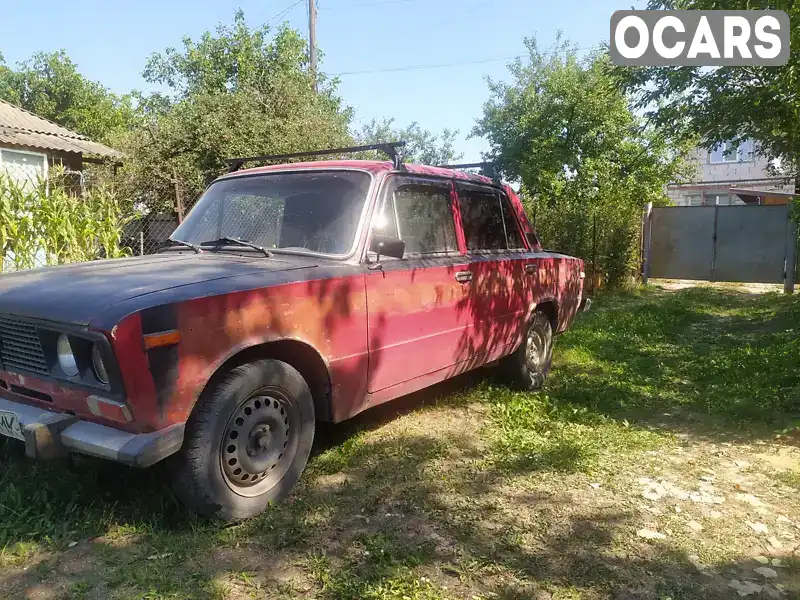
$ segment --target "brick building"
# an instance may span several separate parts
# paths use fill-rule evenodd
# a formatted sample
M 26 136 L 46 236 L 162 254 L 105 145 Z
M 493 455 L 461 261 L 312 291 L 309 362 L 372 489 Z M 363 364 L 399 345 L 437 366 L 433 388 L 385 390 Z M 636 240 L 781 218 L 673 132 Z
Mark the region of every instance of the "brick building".
M 688 159 L 696 165 L 696 181 L 667 184 L 666 194 L 679 206 L 730 205 L 745 204 L 786 204 L 792 197 L 795 184 L 784 177 L 778 177 L 768 171 L 769 160 L 755 152 L 753 142 L 748 140 L 735 149 L 730 143 L 724 143 L 711 150 L 696 148 Z

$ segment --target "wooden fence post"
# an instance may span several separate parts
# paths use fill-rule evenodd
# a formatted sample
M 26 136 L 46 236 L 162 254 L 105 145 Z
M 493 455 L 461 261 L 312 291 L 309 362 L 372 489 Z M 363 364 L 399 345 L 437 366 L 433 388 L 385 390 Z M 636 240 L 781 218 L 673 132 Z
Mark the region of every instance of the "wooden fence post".
M 798 232 L 798 224 L 791 217 L 792 213 L 790 204 L 788 230 L 785 255 L 786 257 L 784 287 L 784 294 L 793 294 L 794 290 L 797 273 L 797 254 Z
M 642 272 L 642 283 L 646 285 L 649 279 L 650 267 L 651 237 L 651 221 L 652 217 L 653 203 L 649 202 L 646 207 L 643 217 L 643 227 L 644 231 L 643 238 L 643 249 Z
M 182 191 L 180 185 L 180 181 L 177 175 L 177 170 L 173 167 L 173 181 L 175 192 L 176 206 L 177 218 L 178 224 L 182 223 L 184 213 L 183 196 Z

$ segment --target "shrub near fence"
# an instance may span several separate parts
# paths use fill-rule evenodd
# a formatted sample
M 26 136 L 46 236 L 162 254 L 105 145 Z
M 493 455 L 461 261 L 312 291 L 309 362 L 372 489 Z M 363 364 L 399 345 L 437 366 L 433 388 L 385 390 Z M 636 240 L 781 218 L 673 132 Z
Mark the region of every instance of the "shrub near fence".
M 2 268 L 3 272 L 53 265 L 125 256 L 131 253 L 130 249 L 121 245 L 121 236 L 126 219 L 124 210 L 114 192 L 108 187 L 98 186 L 80 193 L 74 193 L 73 186 L 61 169 L 53 168 L 47 180 L 27 181 L 13 178 L 6 173 L 0 172 L 0 248 L 2 252 Z

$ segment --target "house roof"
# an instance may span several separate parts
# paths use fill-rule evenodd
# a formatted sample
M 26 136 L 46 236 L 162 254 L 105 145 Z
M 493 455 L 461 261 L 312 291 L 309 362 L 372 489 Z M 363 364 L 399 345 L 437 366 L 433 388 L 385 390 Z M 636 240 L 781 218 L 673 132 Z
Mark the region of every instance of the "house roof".
M 123 156 L 121 152 L 97 142 L 92 141 L 87 137 L 69 130 L 19 107 L 0 100 L 0 143 L 50 150 L 119 158 Z
M 797 194 L 790 192 L 785 192 L 769 190 L 745 189 L 732 187 L 730 191 L 738 196 L 744 202 L 750 204 L 759 204 L 761 199 L 771 199 L 773 204 L 788 204 Z

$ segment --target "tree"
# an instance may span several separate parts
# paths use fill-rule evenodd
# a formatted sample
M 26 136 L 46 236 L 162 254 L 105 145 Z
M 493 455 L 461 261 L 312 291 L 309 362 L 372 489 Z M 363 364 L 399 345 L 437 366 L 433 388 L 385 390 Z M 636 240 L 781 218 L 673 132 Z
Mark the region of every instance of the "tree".
M 673 146 L 672 140 L 648 127 L 630 110 L 626 96 L 612 84 L 607 55 L 597 52 L 580 61 L 571 45 L 560 40 L 551 52 L 540 52 L 534 39 L 526 39 L 529 56 L 510 65 L 512 83 L 489 81 L 490 97 L 473 133 L 487 138 L 491 148 L 485 158 L 495 163 L 507 179 L 521 182 L 525 204 L 534 215 L 536 227 L 547 246 L 597 262 L 612 284 L 622 282 L 636 267 L 642 209 L 647 202 L 667 203 L 662 188 L 680 171 L 686 148 Z
M 7 66 L 0 54 L 0 98 L 94 140 L 109 143 L 132 126 L 135 115 L 131 95 L 117 96 L 99 83 L 88 80 L 78 72 L 76 64 L 63 51 L 34 54 L 30 59 L 18 64 L 16 70 Z
M 735 145 L 748 138 L 755 140 L 760 152 L 769 157 L 779 158 L 786 167 L 787 174 L 796 176 L 800 170 L 800 103 L 798 75 L 800 71 L 800 29 L 796 25 L 800 19 L 800 4 L 791 1 L 741 0 L 649 0 L 648 9 L 686 9 L 709 10 L 779 9 L 787 12 L 792 22 L 789 63 L 782 67 L 659 67 L 615 68 L 615 77 L 622 87 L 636 95 L 636 105 L 658 126 L 686 137 L 697 137 L 704 148 L 712 148 L 720 142 L 731 140 Z M 800 192 L 800 180 L 796 180 L 796 189 Z
M 245 24 L 243 13 L 238 11 L 232 25 L 219 25 L 214 33 L 205 32 L 197 42 L 187 37 L 180 51 L 172 48 L 150 57 L 143 74 L 147 82 L 164 87 L 164 91 L 139 98 L 143 122 L 129 137 L 125 145 L 129 157 L 121 173 L 123 185 L 153 209 L 170 211 L 174 206 L 176 180 L 190 204 L 202 191 L 208 180 L 226 171 L 225 159 L 232 157 L 283 153 L 349 145 L 353 141 L 348 130 L 352 112 L 336 94 L 336 82 L 318 75 L 316 92 L 309 71 L 306 42 L 298 32 L 284 26 L 273 37 L 267 25 L 253 30 Z
M 404 128 L 395 128 L 393 119 L 373 120 L 355 134 L 359 144 L 372 144 L 402 140 L 408 142 L 403 151 L 403 158 L 408 162 L 430 165 L 436 165 L 451 164 L 461 159 L 463 155 L 456 152 L 453 145 L 459 131 L 445 129 L 438 135 L 421 128 L 416 121 Z

